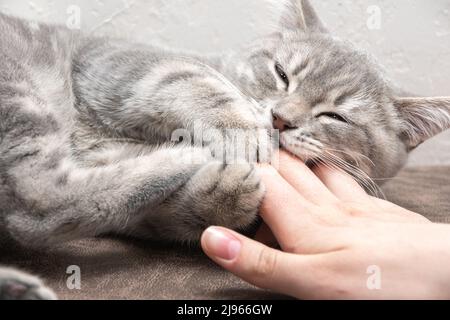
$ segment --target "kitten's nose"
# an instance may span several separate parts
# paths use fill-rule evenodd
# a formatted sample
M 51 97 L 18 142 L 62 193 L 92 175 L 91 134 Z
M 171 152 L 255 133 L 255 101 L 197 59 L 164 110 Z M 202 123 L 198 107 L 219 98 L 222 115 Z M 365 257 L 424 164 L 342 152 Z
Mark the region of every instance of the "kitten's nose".
M 273 116 L 273 124 L 274 128 L 280 130 L 278 131 L 282 132 L 289 129 L 293 129 L 294 127 L 290 121 L 288 120 L 287 120 L 280 115 L 274 112 L 272 112 Z

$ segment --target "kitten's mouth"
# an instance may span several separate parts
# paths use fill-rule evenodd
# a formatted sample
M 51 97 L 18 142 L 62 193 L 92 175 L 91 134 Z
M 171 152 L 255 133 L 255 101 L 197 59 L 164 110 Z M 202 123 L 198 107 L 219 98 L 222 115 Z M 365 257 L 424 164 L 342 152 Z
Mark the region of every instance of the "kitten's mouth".
M 312 170 L 313 169 L 322 162 L 319 157 L 310 157 L 300 156 L 296 154 L 295 154 L 288 150 L 284 148 L 282 148 L 283 150 L 288 152 L 288 153 L 302 161 L 308 168 Z
M 312 150 L 308 150 L 302 143 L 291 143 L 287 140 L 290 140 L 282 135 L 281 134 L 279 144 L 281 149 L 287 152 L 293 156 L 299 159 L 306 164 L 309 168 L 313 168 L 315 166 L 320 162 L 320 158 L 317 156 L 317 152 L 313 152 Z

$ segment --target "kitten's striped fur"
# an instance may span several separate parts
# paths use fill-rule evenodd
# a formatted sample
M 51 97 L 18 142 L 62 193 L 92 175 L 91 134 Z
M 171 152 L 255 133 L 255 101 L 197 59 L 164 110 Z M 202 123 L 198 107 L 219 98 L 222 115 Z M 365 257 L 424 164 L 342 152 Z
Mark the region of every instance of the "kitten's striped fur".
M 0 238 L 39 248 L 53 247 L 65 241 L 107 233 L 124 234 L 167 241 L 197 241 L 202 231 L 209 225 L 221 225 L 236 229 L 249 227 L 256 220 L 258 207 L 264 191 L 253 164 L 225 164 L 211 155 L 210 148 L 222 142 L 216 135 L 210 135 L 210 145 L 174 144 L 171 140 L 174 131 L 183 128 L 192 132 L 196 123 L 203 129 L 269 129 L 272 125 L 272 113 L 281 132 L 281 145 L 304 160 L 337 166 L 351 173 L 364 184 L 369 178 L 390 178 L 402 167 L 410 150 L 426 139 L 449 127 L 449 99 L 398 99 L 372 60 L 349 45 L 330 36 L 307 0 L 287 0 L 278 32 L 259 40 L 232 56 L 209 58 L 176 53 L 119 40 L 91 37 L 59 27 L 33 23 L 0 14 Z M 13 289 L 25 279 L 0 268 L 0 297 L 29 297 Z M 42 283 L 32 280 L 28 292 Z

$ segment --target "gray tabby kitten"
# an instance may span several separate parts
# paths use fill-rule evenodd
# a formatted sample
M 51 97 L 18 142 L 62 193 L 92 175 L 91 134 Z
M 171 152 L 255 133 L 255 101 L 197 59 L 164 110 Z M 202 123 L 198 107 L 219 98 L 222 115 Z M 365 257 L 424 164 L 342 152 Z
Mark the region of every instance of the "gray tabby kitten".
M 117 40 L 91 37 L 59 27 L 27 22 L 0 14 L 0 235 L 28 247 L 48 248 L 66 241 L 108 233 L 122 234 L 163 241 L 197 241 L 206 226 L 219 225 L 243 230 L 255 222 L 264 189 L 252 163 L 225 163 L 211 154 L 212 146 L 223 145 L 218 136 L 212 134 L 204 145 L 170 142 L 174 131 L 183 128 L 193 133 L 195 122 L 203 129 L 214 129 L 223 134 L 226 129 L 269 130 L 273 125 L 280 130 L 280 145 L 308 163 L 323 162 L 351 172 L 362 184 L 368 177 L 382 179 L 394 176 L 404 164 L 410 151 L 426 140 L 450 127 L 450 98 L 398 98 L 374 63 L 365 55 L 348 44 L 329 35 L 307 0 L 283 1 L 284 12 L 278 32 L 257 41 L 235 55 L 222 58 L 202 58 L 186 54 L 179 54 Z M 0 270 L 0 298 L 49 298 L 49 294 L 39 294 L 42 284 L 10 270 Z

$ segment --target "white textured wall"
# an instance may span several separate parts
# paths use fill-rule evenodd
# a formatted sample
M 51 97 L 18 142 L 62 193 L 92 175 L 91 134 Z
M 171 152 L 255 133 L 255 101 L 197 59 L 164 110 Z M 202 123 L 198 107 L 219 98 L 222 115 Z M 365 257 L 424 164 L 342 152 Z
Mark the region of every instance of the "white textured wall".
M 76 10 L 80 8 L 81 28 L 86 31 L 128 37 L 144 42 L 203 52 L 218 52 L 235 48 L 257 36 L 270 31 L 275 20 L 265 0 L 57 0 L 0 0 L 0 10 L 22 16 L 51 22 L 66 23 Z M 450 95 L 450 0 L 312 0 L 328 27 L 339 36 L 351 40 L 374 54 L 384 65 L 394 80 L 407 90 L 424 95 Z M 366 24 L 371 15 L 367 9 L 374 5 L 380 8 L 381 20 L 380 29 L 370 29 Z M 450 151 L 450 133 L 440 139 L 434 141 L 434 145 Z M 411 161 L 416 162 L 427 155 L 426 147 Z M 437 156 L 435 162 L 440 161 L 448 156 Z

